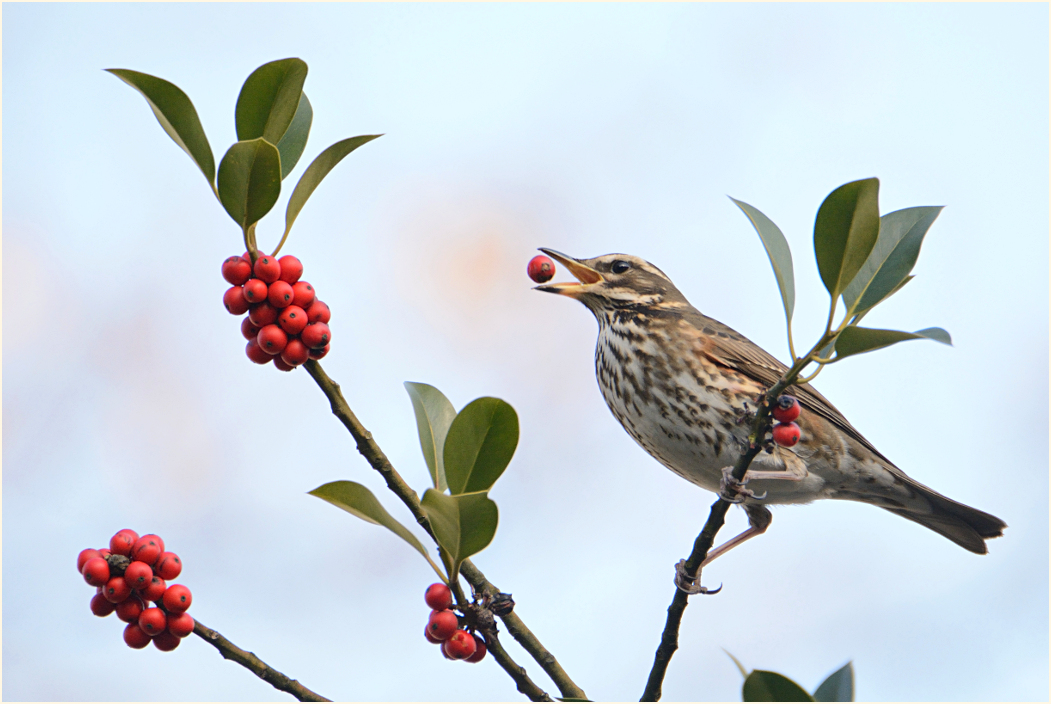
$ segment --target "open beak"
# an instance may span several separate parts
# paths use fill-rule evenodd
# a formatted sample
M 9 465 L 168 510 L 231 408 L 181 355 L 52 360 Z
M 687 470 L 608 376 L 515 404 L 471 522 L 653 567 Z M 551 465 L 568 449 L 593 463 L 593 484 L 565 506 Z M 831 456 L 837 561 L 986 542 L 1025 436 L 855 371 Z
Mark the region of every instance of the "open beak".
M 533 287 L 536 290 L 564 295 L 575 298 L 584 291 L 586 286 L 604 281 L 603 277 L 599 272 L 564 254 L 551 249 L 541 247 L 540 250 L 567 268 L 578 281 L 572 282 L 549 284 Z

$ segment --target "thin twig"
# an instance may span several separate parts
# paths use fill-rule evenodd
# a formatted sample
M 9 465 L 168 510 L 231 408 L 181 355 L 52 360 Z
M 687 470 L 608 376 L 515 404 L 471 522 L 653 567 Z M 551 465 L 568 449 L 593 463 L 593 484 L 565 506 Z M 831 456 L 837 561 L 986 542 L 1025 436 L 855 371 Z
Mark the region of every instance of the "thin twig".
M 241 665 L 277 689 L 291 694 L 300 701 L 323 702 L 332 701 L 307 688 L 297 681 L 270 667 L 253 653 L 243 650 L 235 645 L 216 631 L 205 626 L 199 621 L 195 621 L 194 633 L 198 636 L 217 649 L 224 658 Z
M 488 651 L 505 671 L 509 674 L 516 684 L 518 691 L 525 695 L 532 701 L 553 701 L 551 697 L 533 682 L 527 674 L 525 669 L 515 663 L 503 648 L 495 634 L 489 634 L 486 641 Z
M 339 385 L 329 377 L 317 361 L 309 360 L 304 366 L 329 400 L 333 414 L 343 423 L 357 443 L 357 448 L 373 468 L 379 472 L 390 489 L 406 506 L 419 524 L 437 544 L 433 531 L 416 493 L 393 467 L 383 451 L 353 413 L 341 392 Z M 510 633 L 536 661 L 552 679 L 564 698 L 586 699 L 586 695 L 568 676 L 551 653 L 539 641 L 518 617 L 512 613 L 501 618 Z M 463 560 L 461 573 L 478 593 L 487 588 L 493 593 L 499 592 L 470 560 Z M 532 697 L 528 692 L 522 689 L 522 676 L 538 692 L 548 697 L 528 679 L 523 668 L 519 666 L 500 648 L 502 656 L 493 655 L 519 686 L 519 690 Z

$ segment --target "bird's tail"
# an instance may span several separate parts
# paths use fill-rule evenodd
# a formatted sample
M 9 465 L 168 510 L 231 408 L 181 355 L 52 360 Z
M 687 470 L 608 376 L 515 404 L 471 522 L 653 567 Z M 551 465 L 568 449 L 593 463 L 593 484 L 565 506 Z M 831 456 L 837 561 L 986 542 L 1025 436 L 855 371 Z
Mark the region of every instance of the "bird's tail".
M 952 500 L 919 484 L 925 491 L 921 492 L 930 505 L 930 512 L 921 512 L 883 506 L 889 511 L 925 526 L 970 551 L 979 554 L 987 554 L 986 540 L 1002 536 L 1006 523 L 995 516 Z

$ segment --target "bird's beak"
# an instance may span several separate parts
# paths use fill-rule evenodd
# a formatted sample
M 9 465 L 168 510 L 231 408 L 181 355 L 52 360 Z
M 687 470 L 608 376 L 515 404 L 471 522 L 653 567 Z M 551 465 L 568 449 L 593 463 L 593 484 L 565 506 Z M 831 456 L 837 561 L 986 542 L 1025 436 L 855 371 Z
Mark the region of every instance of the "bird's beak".
M 586 286 L 604 281 L 603 277 L 599 272 L 564 254 L 548 248 L 538 248 L 543 252 L 567 268 L 578 281 L 572 282 L 549 284 L 534 287 L 536 290 L 564 295 L 575 298 L 584 292 Z

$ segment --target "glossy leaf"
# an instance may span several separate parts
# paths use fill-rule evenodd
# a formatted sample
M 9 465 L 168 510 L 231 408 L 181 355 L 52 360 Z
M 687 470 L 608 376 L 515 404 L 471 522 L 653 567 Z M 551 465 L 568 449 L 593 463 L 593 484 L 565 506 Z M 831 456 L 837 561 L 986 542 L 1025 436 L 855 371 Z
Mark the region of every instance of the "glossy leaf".
M 165 80 L 148 74 L 126 69 L 105 69 L 142 93 L 165 132 L 191 157 L 205 176 L 214 192 L 216 175 L 214 157 L 196 110 L 188 96 L 175 85 Z
M 292 121 L 284 135 L 276 145 L 281 157 L 282 171 L 281 175 L 282 181 L 293 170 L 301 157 L 306 145 L 312 123 L 312 107 L 305 93 L 303 92 L 298 108 Z
M 952 346 L 951 338 L 948 332 L 941 328 L 934 327 L 921 330 L 912 333 L 901 331 L 850 326 L 845 329 L 836 339 L 835 347 L 837 360 L 850 356 L 882 348 L 905 340 L 922 339 L 929 339 Z
M 778 283 L 786 315 L 786 320 L 790 323 L 793 315 L 795 294 L 794 285 L 794 271 L 790 248 L 785 237 L 778 227 L 761 212 L 748 204 L 730 197 L 732 201 L 744 212 L 753 225 L 760 237 L 772 266 Z
M 444 581 L 446 577 L 431 559 L 421 542 L 403 525 L 392 517 L 368 488 L 358 483 L 350 481 L 335 481 L 323 485 L 307 493 L 324 500 L 370 523 L 383 526 L 401 538 L 419 552 L 431 565 Z
M 306 63 L 296 57 L 266 63 L 252 72 L 243 85 L 237 100 L 235 111 L 236 132 L 239 142 L 262 138 L 274 145 L 279 143 L 292 122 L 301 101 L 302 90 L 308 71 Z
M 896 293 L 912 280 L 916 277 L 910 274 L 900 281 L 897 286 L 888 293 L 879 301 L 877 301 L 876 305 L 887 299 Z M 875 306 L 872 306 L 857 314 L 856 315 L 855 322 L 862 319 L 866 314 L 872 310 Z
M 868 310 L 890 295 L 910 273 L 918 257 L 924 236 L 942 209 L 940 206 L 922 206 L 895 211 L 881 217 L 877 242 L 859 272 L 843 292 L 844 303 L 852 315 Z
M 832 674 L 818 687 L 813 696 L 815 701 L 824 702 L 847 702 L 854 701 L 854 676 L 852 665 L 850 662 Z
M 743 702 L 799 702 L 816 701 L 802 687 L 784 676 L 774 672 L 759 670 L 753 670 L 745 680 L 742 690 Z
M 357 148 L 382 135 L 366 135 L 343 140 L 332 145 L 323 151 L 310 165 L 301 177 L 290 198 L 286 210 L 286 223 L 285 232 L 286 236 L 296 218 L 308 199 L 324 178 L 344 157 Z
M 509 404 L 499 398 L 483 397 L 473 401 L 460 411 L 452 422 L 445 440 L 443 453 L 445 474 L 450 492 L 455 495 L 489 490 L 507 467 L 516 449 L 519 437 L 519 426 L 517 414 Z
M 831 192 L 819 208 L 814 229 L 814 245 L 820 276 L 834 301 L 858 273 L 876 243 L 880 225 L 878 206 L 878 179 L 870 178 L 845 184 Z
M 275 146 L 261 138 L 241 142 L 234 143 L 220 162 L 218 173 L 218 192 L 221 203 L 232 218 L 245 230 L 269 212 L 279 197 L 281 168 L 279 152 Z
M 433 487 L 444 493 L 448 488 L 444 467 L 443 450 L 447 433 L 457 414 L 452 404 L 437 388 L 423 383 L 405 382 L 405 386 L 410 396 L 413 405 L 421 448 L 431 476 Z
M 463 560 L 481 551 L 490 544 L 496 532 L 498 521 L 498 507 L 484 492 L 480 492 L 450 496 L 433 489 L 426 489 L 421 502 L 438 542 L 443 549 L 443 555 L 451 578 L 455 579 Z

